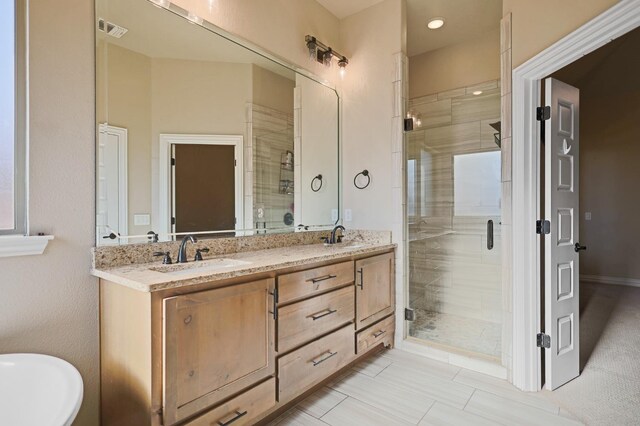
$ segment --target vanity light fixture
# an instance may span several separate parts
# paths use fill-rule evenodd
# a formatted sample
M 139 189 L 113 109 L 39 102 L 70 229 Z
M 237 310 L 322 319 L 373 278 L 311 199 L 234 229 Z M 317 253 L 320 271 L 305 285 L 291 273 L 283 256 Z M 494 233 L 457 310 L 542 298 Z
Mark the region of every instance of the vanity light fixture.
M 310 58 L 312 60 L 323 64 L 330 68 L 333 58 L 336 58 L 340 71 L 341 78 L 345 75 L 348 59 L 328 46 L 318 40 L 314 36 L 308 35 L 305 38 L 306 45 L 308 49 Z
M 427 27 L 432 30 L 435 30 L 440 28 L 444 26 L 445 22 L 444 18 L 440 17 L 437 17 L 430 19 L 427 24 Z
M 346 57 L 342 57 L 338 62 L 340 76 L 341 76 L 343 79 L 346 73 L 346 67 L 348 63 L 348 61 Z

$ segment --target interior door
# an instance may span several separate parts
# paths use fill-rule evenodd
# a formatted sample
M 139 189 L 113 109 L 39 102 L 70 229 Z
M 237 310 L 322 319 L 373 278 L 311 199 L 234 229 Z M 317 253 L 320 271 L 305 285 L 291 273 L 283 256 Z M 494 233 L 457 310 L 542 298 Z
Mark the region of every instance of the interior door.
M 97 172 L 96 231 L 97 245 L 116 245 L 120 243 L 119 239 L 104 238 L 113 233 L 124 235 L 128 234 L 127 219 L 127 177 L 126 168 L 127 130 L 107 125 L 102 123 L 99 127 Z
M 579 90 L 560 81 L 548 77 L 545 81 L 545 99 L 550 108 L 550 119 L 545 121 L 545 218 L 551 222 L 550 233 L 545 239 L 545 332 L 550 338 L 550 347 L 545 349 L 545 386 L 552 390 L 579 376 L 579 193 Z

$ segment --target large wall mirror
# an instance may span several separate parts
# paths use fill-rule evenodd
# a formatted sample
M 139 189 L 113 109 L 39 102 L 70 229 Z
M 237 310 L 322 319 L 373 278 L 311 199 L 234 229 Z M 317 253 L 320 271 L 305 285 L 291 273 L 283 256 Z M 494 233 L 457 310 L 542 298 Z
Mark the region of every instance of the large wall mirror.
M 96 0 L 97 157 L 96 162 L 96 211 L 97 245 L 106 245 L 173 240 L 188 232 L 202 238 L 293 231 L 301 224 L 310 228 L 330 226 L 339 219 L 339 99 L 335 90 L 302 73 L 254 47 L 249 48 L 231 39 L 208 22 L 190 17 L 187 12 L 168 2 L 162 2 L 162 7 L 148 0 Z

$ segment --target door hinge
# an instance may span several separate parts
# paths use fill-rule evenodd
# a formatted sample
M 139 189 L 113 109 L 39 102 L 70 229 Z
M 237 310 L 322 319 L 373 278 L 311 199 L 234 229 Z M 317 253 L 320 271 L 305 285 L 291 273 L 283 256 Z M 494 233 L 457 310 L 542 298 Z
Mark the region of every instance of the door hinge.
M 173 217 L 171 219 L 171 225 L 175 225 L 176 223 L 176 219 L 177 218 Z
M 543 107 L 537 107 L 536 110 L 536 119 L 539 121 L 545 121 L 551 118 L 551 107 L 549 106 L 545 106 Z
M 405 320 L 408 321 L 415 321 L 415 313 L 414 309 L 409 308 L 405 308 Z
M 538 333 L 537 336 L 536 341 L 537 347 L 544 348 L 550 348 L 551 346 L 551 338 L 550 336 L 543 333 Z
M 234 159 L 234 166 L 237 166 L 237 160 Z
M 551 226 L 550 221 L 546 220 L 537 220 L 536 223 L 536 234 L 540 234 L 541 235 L 546 234 L 550 234 L 551 228 Z
M 176 164 L 176 160 L 175 158 L 171 158 L 171 166 L 175 166 Z

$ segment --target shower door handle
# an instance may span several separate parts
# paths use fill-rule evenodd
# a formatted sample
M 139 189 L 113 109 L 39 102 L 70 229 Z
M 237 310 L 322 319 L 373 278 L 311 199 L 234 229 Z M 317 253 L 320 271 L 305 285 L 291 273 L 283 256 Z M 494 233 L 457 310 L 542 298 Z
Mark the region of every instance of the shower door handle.
M 493 224 L 493 220 L 488 220 L 487 225 L 487 248 L 488 250 L 492 250 L 494 246 L 494 235 Z

